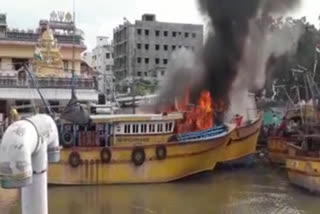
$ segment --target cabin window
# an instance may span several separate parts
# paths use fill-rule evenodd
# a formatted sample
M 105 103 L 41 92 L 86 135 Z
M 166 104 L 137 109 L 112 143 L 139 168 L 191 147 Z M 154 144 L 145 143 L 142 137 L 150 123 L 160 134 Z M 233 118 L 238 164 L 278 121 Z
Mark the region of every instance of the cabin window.
M 157 132 L 161 132 L 159 133 L 163 132 L 163 124 L 158 124 L 157 127 Z
M 139 131 L 139 125 L 137 124 L 133 124 L 133 127 L 132 132 L 134 133 L 138 133 Z
M 121 126 L 119 125 L 117 125 L 116 128 L 117 133 L 120 133 L 121 131 Z M 88 128 L 89 130 L 91 129 L 89 128 Z
M 124 133 L 131 133 L 131 125 L 130 124 L 126 124 L 124 128 Z
M 142 133 L 146 133 L 147 131 L 147 124 L 141 124 L 140 127 L 140 132 Z
M 155 124 L 149 124 L 149 131 L 150 133 L 154 133 L 155 131 Z
M 165 126 L 165 131 L 167 132 L 171 132 L 173 127 L 173 123 L 171 121 L 170 123 L 166 123 Z

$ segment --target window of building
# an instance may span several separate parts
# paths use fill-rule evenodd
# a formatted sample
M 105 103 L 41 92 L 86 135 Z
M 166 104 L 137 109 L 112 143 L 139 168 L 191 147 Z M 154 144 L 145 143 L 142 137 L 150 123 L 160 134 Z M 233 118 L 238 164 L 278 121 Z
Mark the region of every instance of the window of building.
M 137 49 L 141 49 L 142 45 L 141 43 L 137 43 Z
M 176 45 L 173 45 L 172 48 L 173 51 L 176 50 Z
M 110 53 L 106 53 L 106 59 L 110 59 Z
M 185 38 L 188 38 L 189 37 L 189 33 L 186 32 L 185 34 Z
M 165 71 L 163 69 L 161 72 L 162 77 L 163 76 L 165 75 Z
M 160 50 L 160 45 L 158 44 L 155 45 L 155 50 Z
M 182 32 L 179 32 L 178 35 L 181 36 L 182 34 Z
M 178 47 L 180 50 L 182 46 L 180 45 Z
M 144 76 L 147 77 L 148 76 L 148 72 L 144 72 Z
M 138 57 L 137 59 L 137 63 L 141 63 L 141 57 Z
M 167 37 L 168 35 L 168 31 L 164 31 L 164 36 Z
M 63 60 L 63 67 L 65 72 L 68 72 L 69 66 L 69 64 L 67 60 Z
M 148 50 L 149 50 L 149 44 L 145 44 L 145 49 Z
M 159 58 L 155 58 L 155 64 L 159 64 L 160 63 L 160 59 Z
M 141 35 L 142 31 L 141 29 L 137 29 L 137 34 L 140 35 Z
M 142 72 L 138 71 L 137 74 L 137 76 L 140 76 L 138 77 L 142 76 Z
M 168 49 L 168 45 L 164 45 L 164 50 L 167 51 Z
M 106 71 L 110 71 L 111 69 L 111 65 L 106 65 Z
M 165 66 L 168 62 L 168 60 L 167 59 L 163 59 L 163 64 L 165 64 Z
M 196 38 L 196 33 L 192 33 L 192 38 Z
M 149 30 L 147 28 L 145 31 L 145 36 L 149 36 Z
M 177 36 L 177 32 L 173 31 L 172 33 L 172 37 L 176 37 Z
M 145 63 L 148 64 L 149 64 L 149 58 L 145 58 Z
M 157 37 L 160 36 L 160 32 L 161 31 L 157 30 L 156 29 L 155 34 Z
M 158 133 L 163 132 L 163 124 L 158 124 L 157 127 L 157 132 L 160 132 Z

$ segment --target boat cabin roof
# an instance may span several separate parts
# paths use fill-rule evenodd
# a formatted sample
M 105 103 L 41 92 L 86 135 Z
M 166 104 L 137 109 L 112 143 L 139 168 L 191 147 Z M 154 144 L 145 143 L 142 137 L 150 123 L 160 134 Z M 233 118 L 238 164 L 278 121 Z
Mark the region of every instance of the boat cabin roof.
M 174 113 L 162 114 L 124 114 L 104 115 L 91 115 L 90 118 L 91 119 L 93 123 L 102 123 L 121 122 L 139 122 L 158 121 L 163 121 L 176 120 L 183 119 L 183 114 L 178 112 Z

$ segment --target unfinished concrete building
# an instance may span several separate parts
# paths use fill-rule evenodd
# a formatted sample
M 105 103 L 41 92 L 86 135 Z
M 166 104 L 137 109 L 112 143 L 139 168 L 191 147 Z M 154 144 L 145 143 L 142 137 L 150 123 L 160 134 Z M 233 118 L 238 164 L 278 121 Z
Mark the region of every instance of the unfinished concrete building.
M 203 25 L 160 22 L 156 20 L 156 16 L 153 14 L 143 14 L 142 20 L 138 20 L 133 24 L 126 20 L 125 19 L 123 24 L 114 29 L 114 74 L 118 81 L 125 83 L 131 82 L 134 76 L 136 79 L 155 80 L 160 81 L 165 76 L 170 59 L 173 52 L 181 48 L 190 49 L 196 51 L 203 46 Z

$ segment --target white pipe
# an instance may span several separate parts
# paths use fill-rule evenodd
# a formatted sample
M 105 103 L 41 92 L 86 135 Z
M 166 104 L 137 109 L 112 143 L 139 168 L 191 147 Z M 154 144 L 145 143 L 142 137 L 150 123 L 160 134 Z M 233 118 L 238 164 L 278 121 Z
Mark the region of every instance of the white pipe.
M 3 188 L 21 188 L 21 192 L 22 214 L 48 214 L 47 185 L 47 170 L 48 162 L 57 162 L 60 158 L 60 152 L 58 132 L 55 122 L 50 116 L 41 114 L 28 118 L 28 119 L 15 122 L 8 127 L 4 134 L 0 147 L 0 173 L 2 181 L 1 183 Z

